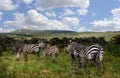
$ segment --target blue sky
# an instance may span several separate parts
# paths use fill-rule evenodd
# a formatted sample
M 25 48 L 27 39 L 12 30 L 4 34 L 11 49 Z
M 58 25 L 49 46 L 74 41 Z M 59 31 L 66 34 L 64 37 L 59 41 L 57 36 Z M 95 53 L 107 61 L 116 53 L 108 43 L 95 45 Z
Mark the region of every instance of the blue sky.
M 41 30 L 71 30 L 80 32 L 89 31 L 120 31 L 120 0 L 0 0 L 0 32 L 9 32 L 13 31 L 17 29 L 22 29 Z

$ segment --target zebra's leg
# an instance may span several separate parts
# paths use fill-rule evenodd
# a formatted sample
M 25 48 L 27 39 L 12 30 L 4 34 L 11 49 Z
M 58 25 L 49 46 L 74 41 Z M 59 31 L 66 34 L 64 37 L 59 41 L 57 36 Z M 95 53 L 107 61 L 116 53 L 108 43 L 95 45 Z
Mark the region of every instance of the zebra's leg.
M 93 58 L 94 63 L 96 67 L 97 72 L 98 70 L 98 65 L 96 57 L 94 60 Z
M 72 69 L 71 67 L 73 74 L 75 71 L 75 63 L 76 59 L 74 55 L 72 54 L 70 54 L 71 58 L 71 59 L 72 64 L 71 62 Z
M 35 53 L 37 54 L 37 60 L 40 60 L 40 52 Z
M 78 57 L 79 69 L 81 66 L 81 59 L 82 58 Z
M 45 53 L 43 53 L 45 59 L 49 59 L 47 57 L 47 54 Z
M 24 57 L 26 62 L 28 60 L 27 57 L 27 52 L 24 52 Z
M 100 63 L 102 74 L 104 71 L 104 65 L 102 60 L 101 59 Z
M 83 71 L 84 68 L 85 62 L 85 61 L 84 57 L 81 57 L 80 63 Z
M 55 60 L 55 54 L 52 54 L 52 62 L 56 61 Z
M 58 53 L 55 54 L 56 62 L 58 61 Z
M 101 70 L 103 74 L 104 69 L 103 58 L 102 54 L 101 53 L 99 57 L 101 69 Z
M 45 59 L 47 59 L 47 53 L 45 49 L 43 52 L 43 54 Z
M 85 61 L 84 57 L 78 57 L 79 67 L 84 68 Z
M 54 62 L 58 61 L 56 59 L 56 53 L 55 53 L 53 54 L 52 55 L 52 61 Z
M 89 71 L 88 60 L 86 58 L 86 67 L 87 65 L 86 70 Z

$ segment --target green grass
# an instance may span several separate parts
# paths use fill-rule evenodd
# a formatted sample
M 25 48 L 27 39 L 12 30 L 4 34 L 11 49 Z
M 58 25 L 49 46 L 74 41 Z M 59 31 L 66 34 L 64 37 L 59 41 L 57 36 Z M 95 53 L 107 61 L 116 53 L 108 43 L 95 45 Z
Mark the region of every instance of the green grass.
M 107 41 L 111 40 L 114 36 L 119 35 L 120 35 L 120 31 L 116 32 L 118 31 L 114 32 L 84 32 L 72 33 L 68 33 L 54 34 L 49 34 L 51 33 L 44 34 L 44 37 L 42 33 L 40 34 L 36 34 L 38 33 L 31 35 L 28 36 L 23 34 L 18 34 L 14 33 L 16 34 L 12 34 L 8 33 L 10 34 L 6 33 L 7 34 L 3 33 L 5 34 L 0 33 L 1 36 L 4 35 L 11 37 L 13 37 L 17 39 L 21 38 L 22 39 L 26 38 L 29 39 L 34 38 L 32 37 L 38 38 L 45 39 L 49 40 L 55 37 L 60 38 L 66 37 L 69 38 L 79 38 L 92 37 L 104 37 L 106 41 Z
M 37 59 L 36 55 L 32 54 L 29 54 L 27 63 L 24 61 L 23 54 L 21 56 L 20 61 L 16 61 L 15 56 L 16 55 L 9 53 L 11 52 L 3 52 L 3 54 L 4 55 L 0 56 L 1 63 L 0 64 L 0 78 L 120 78 L 120 57 L 117 57 L 110 53 L 106 48 L 104 56 L 104 61 L 105 69 L 104 73 L 96 74 L 96 71 L 93 62 L 90 61 L 89 64 L 89 71 L 88 73 L 85 69 L 82 73 L 81 71 L 82 71 L 81 69 L 77 67 L 77 73 L 71 73 L 71 62 L 68 54 L 67 54 L 62 50 L 60 50 L 58 59 L 58 63 L 53 63 L 50 56 L 48 60 L 45 60 L 42 53 L 39 61 L 37 61 Z M 46 73 L 42 71 L 47 70 L 48 72 Z
M 74 38 L 72 39 L 77 38 L 86 38 L 84 37 L 88 38 L 93 37 L 99 38 L 97 37 L 104 37 L 106 41 L 110 41 L 114 36 L 119 35 L 120 35 L 120 32 L 79 32 L 77 33 L 67 33 L 57 34 L 53 34 L 43 35 L 45 36 L 41 35 L 37 35 L 33 36 L 36 37 L 49 40 L 55 37 L 60 38 L 66 37 L 69 38 Z M 28 37 L 31 38 L 33 37 Z

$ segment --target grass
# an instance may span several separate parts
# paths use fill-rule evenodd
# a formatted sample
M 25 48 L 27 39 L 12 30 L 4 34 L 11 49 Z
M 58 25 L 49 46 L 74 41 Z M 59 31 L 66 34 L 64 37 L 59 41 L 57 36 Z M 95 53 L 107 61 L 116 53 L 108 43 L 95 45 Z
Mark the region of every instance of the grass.
M 27 63 L 24 61 L 23 54 L 21 56 L 20 61 L 16 61 L 15 56 L 15 54 L 13 54 L 10 52 L 3 52 L 3 54 L 4 55 L 0 56 L 1 63 L 0 64 L 0 78 L 81 78 L 79 77 L 84 78 L 120 78 L 120 57 L 114 56 L 110 51 L 109 53 L 109 49 L 107 49 L 105 50 L 104 59 L 104 63 L 105 69 L 104 73 L 100 74 L 96 74 L 96 71 L 94 65 L 90 60 L 89 65 L 89 71 L 88 73 L 85 69 L 82 73 L 80 68 L 77 68 L 78 72 L 76 73 L 71 73 L 71 62 L 68 54 L 67 54 L 62 50 L 60 50 L 58 59 L 58 63 L 53 63 L 50 56 L 48 60 L 45 60 L 42 54 L 41 52 L 40 60 L 38 61 L 37 62 L 37 58 L 35 54 L 29 54 Z M 109 46 L 105 47 L 108 48 L 108 47 Z
M 7 34 L 3 33 L 5 34 L 0 33 L 1 37 L 3 35 L 5 35 L 9 37 L 13 37 L 17 39 L 21 38 L 22 39 L 26 38 L 29 39 L 34 38 L 32 37 L 38 38 L 45 39 L 49 40 L 55 37 L 60 38 L 65 38 L 63 37 L 72 38 L 79 38 L 92 37 L 104 37 L 106 41 L 112 40 L 110 39 L 112 38 L 116 35 L 120 35 L 120 34 L 119 30 L 118 32 L 85 32 L 71 33 L 65 33 L 57 34 L 53 34 L 47 33 L 49 34 L 44 34 L 44 37 L 43 34 L 37 34 L 37 33 L 33 35 L 29 35 L 29 36 L 22 34 L 11 34 L 5 33 Z

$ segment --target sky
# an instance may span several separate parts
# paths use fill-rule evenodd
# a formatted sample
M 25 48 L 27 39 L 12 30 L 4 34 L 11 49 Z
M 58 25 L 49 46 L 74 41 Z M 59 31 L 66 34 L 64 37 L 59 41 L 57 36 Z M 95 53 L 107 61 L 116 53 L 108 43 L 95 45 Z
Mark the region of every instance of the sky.
M 107 31 L 120 31 L 120 0 L 0 0 L 0 33 L 10 32 L 14 31 L 18 29 L 22 29 L 39 30 L 69 30 L 81 32 L 92 31 L 104 32 Z

